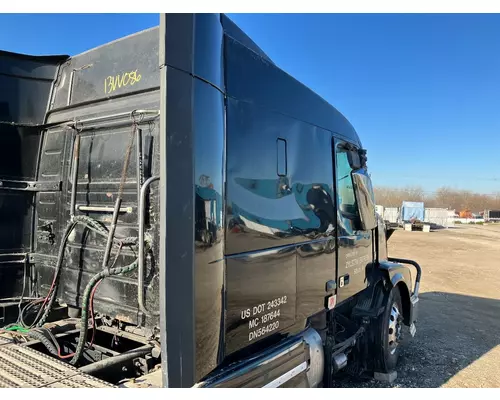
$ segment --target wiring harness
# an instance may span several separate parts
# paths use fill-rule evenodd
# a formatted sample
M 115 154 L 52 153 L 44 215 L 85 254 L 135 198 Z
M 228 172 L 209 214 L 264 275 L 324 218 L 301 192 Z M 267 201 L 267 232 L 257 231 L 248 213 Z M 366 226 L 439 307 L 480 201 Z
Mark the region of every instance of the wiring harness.
M 65 229 L 60 245 L 53 279 L 48 294 L 43 298 L 35 298 L 22 308 L 16 323 L 4 327 L 3 331 L 14 332 L 26 335 L 41 342 L 50 353 L 62 359 L 72 357 L 70 363 L 74 365 L 79 361 L 83 352 L 87 337 L 88 329 L 88 312 L 90 307 L 92 318 L 92 327 L 95 326 L 93 307 L 93 298 L 98 285 L 105 277 L 127 273 L 134 270 L 138 264 L 137 260 L 130 264 L 122 267 L 114 267 L 123 246 L 137 245 L 137 237 L 113 238 L 113 245 L 119 247 L 112 266 L 98 273 L 90 280 L 85 289 L 83 296 L 80 335 L 75 353 L 63 355 L 57 340 L 50 330 L 43 327 L 50 313 L 56 299 L 60 275 L 64 259 L 64 254 L 68 239 L 75 227 L 80 224 L 102 236 L 108 237 L 108 230 L 96 220 L 86 216 L 75 216 Z M 28 314 L 38 307 L 38 311 L 33 321 L 26 323 L 25 319 Z
M 97 221 L 87 216 L 75 216 L 71 222 L 66 226 L 60 246 L 55 270 L 53 280 L 47 296 L 43 299 L 43 303 L 31 325 L 26 325 L 23 320 L 23 313 L 21 313 L 21 326 L 28 329 L 34 326 L 40 327 L 43 326 L 47 319 L 55 301 L 57 292 L 61 269 L 64 259 L 64 254 L 68 238 L 75 227 L 80 223 L 95 232 L 105 237 L 108 237 L 108 230 Z M 116 238 L 113 239 L 115 245 L 119 246 L 120 250 L 123 245 L 133 245 L 137 243 L 137 238 L 131 237 L 127 237 L 122 239 Z M 42 300 L 36 300 L 28 304 L 27 308 L 32 307 Z

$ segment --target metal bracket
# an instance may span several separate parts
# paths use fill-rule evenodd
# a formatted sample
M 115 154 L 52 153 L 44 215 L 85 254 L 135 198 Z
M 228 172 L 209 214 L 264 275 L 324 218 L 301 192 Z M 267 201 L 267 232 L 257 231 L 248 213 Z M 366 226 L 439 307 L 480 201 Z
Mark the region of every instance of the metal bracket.
M 35 253 L 12 253 L 8 254 L 0 254 L 0 264 L 34 264 L 35 262 Z
M 106 123 L 106 126 L 130 124 L 130 120 L 135 121 L 138 123 L 149 121 L 156 118 L 160 115 L 160 110 L 137 109 L 139 110 L 133 110 L 129 112 L 125 112 L 107 115 L 72 121 L 67 125 L 80 133 L 93 128 L 99 124 Z M 126 119 L 127 116 L 130 119 Z
M 35 192 L 46 192 L 61 191 L 62 181 L 24 181 L 4 180 L 0 180 L 0 190 L 26 191 Z
M 113 213 L 114 211 L 114 207 L 102 206 L 91 206 L 77 205 L 75 209 L 81 212 L 94 212 Z M 121 207 L 119 210 L 120 213 L 131 213 L 133 212 L 133 208 L 131 207 Z
M 30 264 L 35 264 L 35 253 L 27 253 L 26 258 L 27 262 Z
M 45 266 L 54 267 L 56 266 L 57 257 L 53 256 L 47 256 L 46 254 L 40 253 L 26 253 L 26 259 L 25 261 L 29 264 L 34 264 L 43 263 Z
M 9 253 L 7 254 L 0 254 L 0 265 L 5 264 L 25 264 L 28 260 L 29 262 L 29 258 L 27 253 Z

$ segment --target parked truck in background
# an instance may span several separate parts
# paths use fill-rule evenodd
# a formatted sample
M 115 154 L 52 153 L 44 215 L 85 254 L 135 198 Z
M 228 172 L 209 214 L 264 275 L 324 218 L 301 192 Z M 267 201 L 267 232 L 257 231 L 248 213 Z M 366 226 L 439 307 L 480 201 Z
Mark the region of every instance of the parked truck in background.
M 209 14 L 162 14 L 161 25 L 74 56 L 30 56 L 0 51 L 0 250 L 0 386 L 57 387 L 144 386 L 189 387 L 332 387 L 340 372 L 359 375 L 390 374 L 396 369 L 404 327 L 414 336 L 421 269 L 415 261 L 388 257 L 385 225 L 377 216 L 366 153 L 354 128 L 340 112 L 282 70 L 225 15 Z
M 400 224 L 404 229 L 409 231 L 416 230 L 421 230 L 425 232 L 430 232 L 430 224 L 425 222 L 426 220 L 426 210 L 423 202 L 407 201 L 403 201 L 402 206 L 400 210 Z

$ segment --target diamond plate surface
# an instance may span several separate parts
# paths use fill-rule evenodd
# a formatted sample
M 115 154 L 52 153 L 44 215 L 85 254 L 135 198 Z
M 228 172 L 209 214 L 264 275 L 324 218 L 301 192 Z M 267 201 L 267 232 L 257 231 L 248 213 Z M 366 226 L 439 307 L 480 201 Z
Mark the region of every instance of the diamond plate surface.
M 115 387 L 110 384 L 83 373 L 74 367 L 30 348 L 11 343 L 11 344 L 6 343 L 0 346 L 0 388 L 18 387 L 25 388 L 57 387 L 64 388 L 92 388 Z
M 113 387 L 113 386 L 89 375 L 80 374 L 82 375 L 77 375 L 51 384 L 45 387 L 48 388 L 94 388 Z
M 13 341 L 5 337 L 0 336 L 0 346 L 7 344 L 11 344 L 12 342 Z

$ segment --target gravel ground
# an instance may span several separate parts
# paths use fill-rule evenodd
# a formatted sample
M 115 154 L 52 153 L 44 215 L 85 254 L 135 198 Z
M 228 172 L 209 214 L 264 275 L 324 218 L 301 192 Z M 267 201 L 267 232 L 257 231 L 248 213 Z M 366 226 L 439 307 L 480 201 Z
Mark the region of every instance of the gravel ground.
M 389 252 L 391 256 L 415 259 L 421 266 L 423 271 L 420 296 L 419 316 L 416 337 L 406 334 L 398 369 L 398 378 L 391 385 L 373 380 L 367 381 L 347 379 L 337 384 L 344 387 L 500 387 L 500 224 L 496 225 L 474 226 L 465 225 L 430 233 L 398 231 L 389 239 Z

